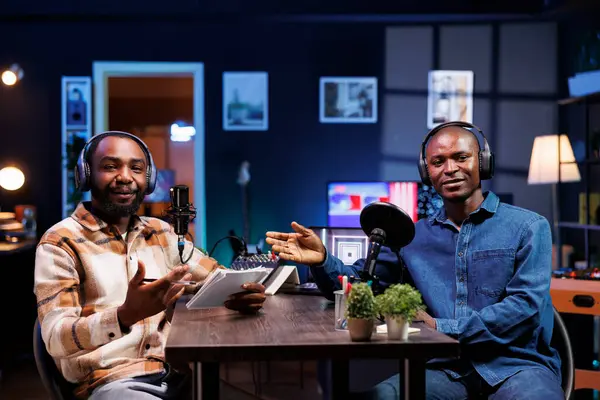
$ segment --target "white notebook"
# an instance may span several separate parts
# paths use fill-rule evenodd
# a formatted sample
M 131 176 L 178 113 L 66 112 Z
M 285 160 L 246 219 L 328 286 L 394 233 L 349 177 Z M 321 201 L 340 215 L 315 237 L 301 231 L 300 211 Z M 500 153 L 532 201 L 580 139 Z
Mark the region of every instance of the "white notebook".
M 387 326 L 388 325 L 385 324 L 377 326 L 377 333 L 380 334 L 387 334 Z M 420 328 L 416 328 L 408 326 L 408 333 L 410 334 L 420 332 Z
M 188 309 L 197 309 L 221 307 L 230 295 L 244 291 L 241 287 L 244 283 L 251 282 L 262 283 L 269 275 L 274 270 L 271 268 L 258 267 L 253 269 L 243 270 L 217 269 L 209 276 L 204 284 L 186 304 Z

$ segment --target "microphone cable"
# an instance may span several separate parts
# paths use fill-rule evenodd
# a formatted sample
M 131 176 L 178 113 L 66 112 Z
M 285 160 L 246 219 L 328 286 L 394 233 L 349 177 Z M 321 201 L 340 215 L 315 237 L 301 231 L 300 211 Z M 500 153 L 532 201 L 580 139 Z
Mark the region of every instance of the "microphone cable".
M 187 264 L 190 260 L 193 254 L 195 245 L 193 245 L 194 241 L 194 238 L 192 234 L 188 231 L 182 238 L 178 238 L 178 247 L 179 257 L 182 264 Z M 189 235 L 192 246 L 192 247 L 188 256 L 184 261 L 183 255 L 185 243 L 185 237 Z

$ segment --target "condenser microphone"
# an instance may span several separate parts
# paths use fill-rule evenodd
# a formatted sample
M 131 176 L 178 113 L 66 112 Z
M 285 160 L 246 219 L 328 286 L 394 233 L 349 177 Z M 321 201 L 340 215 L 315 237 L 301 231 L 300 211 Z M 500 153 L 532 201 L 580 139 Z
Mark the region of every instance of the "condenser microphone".
M 184 185 L 177 185 L 170 188 L 171 206 L 168 212 L 171 218 L 171 222 L 174 228 L 174 232 L 178 237 L 178 248 L 181 261 L 185 263 L 183 259 L 183 253 L 185 241 L 185 237 L 189 232 L 189 224 L 196 216 L 196 211 L 189 201 L 189 188 Z
M 372 289 L 376 294 L 379 290 L 378 283 L 379 279 L 375 272 L 378 257 L 382 246 L 388 246 L 392 251 L 397 252 L 412 241 L 415 235 L 415 227 L 413 222 L 409 215 L 396 205 L 386 202 L 375 202 L 368 205 L 361 211 L 360 220 L 361 227 L 365 233 L 369 238 L 369 247 L 367 257 L 363 269 L 360 274 L 361 280 L 365 282 L 372 281 Z

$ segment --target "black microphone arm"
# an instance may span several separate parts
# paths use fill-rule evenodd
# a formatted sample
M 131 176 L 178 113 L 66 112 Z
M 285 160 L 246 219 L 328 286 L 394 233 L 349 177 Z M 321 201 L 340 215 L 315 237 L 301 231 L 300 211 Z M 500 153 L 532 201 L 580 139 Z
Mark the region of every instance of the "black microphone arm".
M 372 290 L 375 295 L 381 294 L 382 289 L 379 283 L 379 278 L 376 273 L 376 266 L 378 257 L 382 246 L 386 246 L 398 254 L 399 250 L 411 242 L 415 235 L 415 226 L 410 216 L 404 211 L 396 205 L 386 202 L 375 202 L 368 205 L 361 211 L 360 220 L 361 227 L 366 235 L 369 237 L 369 245 L 368 252 L 364 267 L 359 274 L 361 281 L 366 282 L 370 281 Z
M 386 235 L 385 231 L 379 228 L 376 228 L 371 231 L 369 238 L 369 248 L 367 257 L 362 271 L 360 271 L 361 281 L 366 282 L 370 281 L 373 292 L 377 292 L 378 290 L 379 279 L 375 273 L 377 261 L 382 245 L 385 243 Z

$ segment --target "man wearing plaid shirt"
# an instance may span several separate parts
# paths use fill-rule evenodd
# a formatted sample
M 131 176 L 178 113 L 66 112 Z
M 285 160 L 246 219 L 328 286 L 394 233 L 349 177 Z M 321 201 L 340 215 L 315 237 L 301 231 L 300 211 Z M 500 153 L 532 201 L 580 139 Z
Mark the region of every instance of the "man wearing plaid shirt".
M 107 132 L 93 137 L 84 149 L 76 171 L 79 189 L 91 189 L 92 201 L 80 203 L 74 213 L 51 228 L 42 236 L 37 249 L 34 286 L 43 340 L 63 376 L 74 385 L 74 393 L 78 398 L 105 399 L 153 399 L 181 398 L 189 388 L 187 376 L 165 362 L 164 348 L 170 327 L 170 318 L 166 311 L 186 290 L 183 285 L 171 283 L 180 280 L 203 281 L 219 264 L 206 256 L 186 241 L 184 254 L 192 254 L 187 265 L 181 265 L 176 236 L 170 225 L 156 218 L 138 217 L 136 213 L 152 185 L 151 177 L 155 169 L 151 154 L 139 138 L 123 132 Z M 225 307 L 242 312 L 255 312 L 261 308 L 265 298 L 263 285 L 248 283 L 225 303 Z M 151 283 L 144 283 L 143 278 L 157 278 Z

